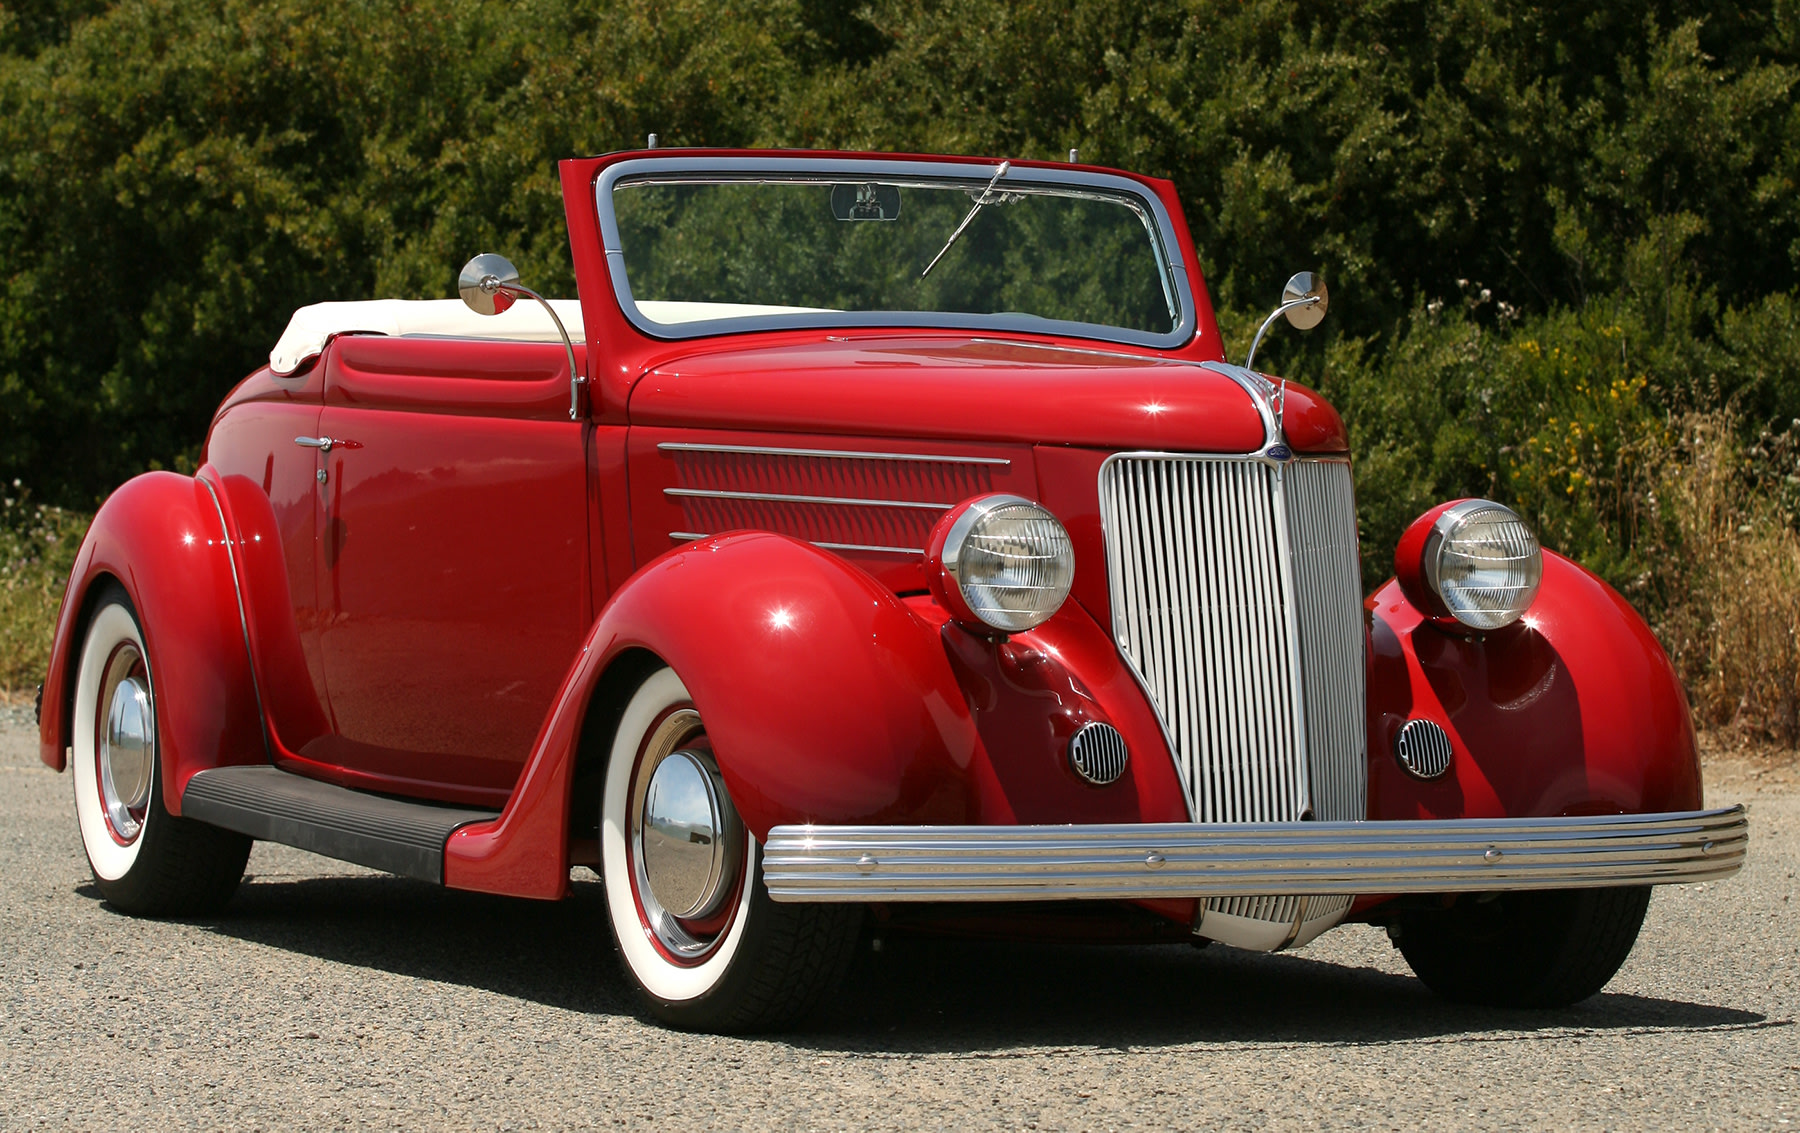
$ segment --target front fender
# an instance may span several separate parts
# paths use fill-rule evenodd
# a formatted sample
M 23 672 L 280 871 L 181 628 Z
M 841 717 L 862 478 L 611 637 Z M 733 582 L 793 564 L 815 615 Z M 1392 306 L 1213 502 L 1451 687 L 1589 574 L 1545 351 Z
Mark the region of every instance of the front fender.
M 977 742 L 973 721 L 937 636 L 905 604 L 866 573 L 831 554 L 781 535 L 748 534 L 698 542 L 656 561 L 622 590 L 599 619 L 603 656 L 608 659 L 632 648 L 648 649 L 672 666 L 687 686 L 706 726 L 728 788 L 746 825 L 761 839 L 774 824 L 812 821 L 934 823 L 968 822 L 975 811 L 967 780 Z
M 213 490 L 203 481 L 165 471 L 139 475 L 114 492 L 98 511 L 78 553 L 57 622 L 40 721 L 40 757 L 55 770 L 63 770 L 72 740 L 73 678 L 93 596 L 110 578 L 123 587 L 134 605 L 143 630 L 153 686 L 165 807 L 178 815 L 182 791 L 193 772 L 222 764 L 264 761 L 267 757 L 255 685 L 251 674 L 232 562 L 233 552 Z
M 458 829 L 446 847 L 445 876 L 449 886 L 545 897 L 560 896 L 566 880 L 567 813 L 573 759 L 587 705 L 613 661 L 640 649 L 653 653 L 681 675 L 706 726 L 728 788 L 747 826 L 761 840 L 775 824 L 812 821 L 947 824 L 972 821 L 978 805 L 971 770 L 979 742 L 971 715 L 934 628 L 865 572 L 806 543 L 764 532 L 696 540 L 657 559 L 626 581 L 603 609 L 563 687 L 507 808 L 495 822 Z
M 1629 604 L 1603 581 L 1563 556 L 1546 552 L 1540 593 L 1520 623 L 1484 637 L 1448 632 L 1428 623 L 1391 580 L 1369 600 L 1372 615 L 1369 686 L 1369 818 L 1374 819 L 1535 817 L 1694 810 L 1702 807 L 1702 785 L 1693 728 L 1684 692 L 1659 642 Z M 1425 782 L 1405 773 L 1392 752 L 1399 727 L 1413 717 L 1432 720 L 1447 728 L 1454 753 L 1450 772 Z

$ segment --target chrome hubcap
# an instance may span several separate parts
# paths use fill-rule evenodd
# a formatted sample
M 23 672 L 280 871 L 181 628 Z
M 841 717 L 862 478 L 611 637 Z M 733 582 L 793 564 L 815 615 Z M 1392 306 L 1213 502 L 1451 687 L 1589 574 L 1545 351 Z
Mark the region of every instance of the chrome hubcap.
M 645 800 L 643 824 L 643 854 L 648 888 L 659 904 L 676 917 L 702 917 L 715 910 L 724 863 L 719 793 L 699 755 L 689 751 L 676 751 L 659 763 L 651 777 Z
M 155 729 L 147 672 L 136 646 L 122 646 L 108 663 L 100 701 L 107 713 L 99 728 L 98 763 L 100 794 L 108 823 L 119 840 L 130 843 L 142 829 L 150 795 L 155 755 Z
M 647 926 L 671 954 L 697 958 L 711 948 L 719 936 L 695 923 L 718 917 L 736 893 L 742 869 L 745 832 L 720 779 L 715 763 L 701 742 L 700 718 L 692 709 L 680 709 L 666 717 L 653 732 L 638 768 L 630 821 L 634 878 Z

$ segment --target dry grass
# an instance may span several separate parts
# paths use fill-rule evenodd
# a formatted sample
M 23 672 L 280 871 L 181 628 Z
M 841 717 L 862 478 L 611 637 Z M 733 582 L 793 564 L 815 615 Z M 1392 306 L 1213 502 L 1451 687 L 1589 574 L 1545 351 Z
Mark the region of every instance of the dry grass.
M 1800 739 L 1800 539 L 1783 498 L 1785 480 L 1779 476 L 1791 438 L 1769 437 L 1761 446 L 1746 448 L 1729 411 L 1690 415 L 1676 424 L 1669 459 L 1661 462 L 1660 495 L 1655 503 L 1669 530 L 1655 590 L 1664 602 L 1654 618 L 1658 632 L 1689 692 L 1697 724 L 1743 743 L 1772 743 L 1791 750 Z

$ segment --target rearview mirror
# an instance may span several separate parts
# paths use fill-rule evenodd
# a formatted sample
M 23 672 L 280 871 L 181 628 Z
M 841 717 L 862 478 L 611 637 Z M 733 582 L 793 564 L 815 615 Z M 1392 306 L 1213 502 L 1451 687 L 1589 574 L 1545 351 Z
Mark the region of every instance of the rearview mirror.
M 831 205 L 834 217 L 841 221 L 862 221 L 867 220 L 890 221 L 898 218 L 901 206 L 900 192 L 897 186 L 865 183 L 861 184 L 838 184 L 832 186 Z

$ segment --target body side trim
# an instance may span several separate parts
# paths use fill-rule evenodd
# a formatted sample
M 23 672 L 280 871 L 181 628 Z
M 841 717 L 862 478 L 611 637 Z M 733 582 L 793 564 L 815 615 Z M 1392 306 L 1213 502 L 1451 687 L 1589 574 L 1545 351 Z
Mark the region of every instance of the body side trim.
M 851 544 L 822 541 L 811 541 L 811 545 L 824 549 L 840 551 L 901 554 L 906 555 L 924 555 L 924 548 L 917 548 L 883 545 Z M 672 531 L 668 533 L 671 539 L 687 542 L 713 537 L 711 533 L 704 533 L 680 531 Z
M 1002 466 L 1011 466 L 1012 460 L 1005 458 L 971 457 L 942 455 L 793 448 L 689 442 L 659 442 L 656 447 L 660 451 L 783 456 L 831 459 L 855 459 Z
M 663 495 L 677 497 L 793 503 L 828 506 L 856 506 L 945 511 L 955 504 L 919 501 L 903 501 L 867 498 L 818 496 L 797 494 L 751 492 L 711 489 L 663 488 Z

